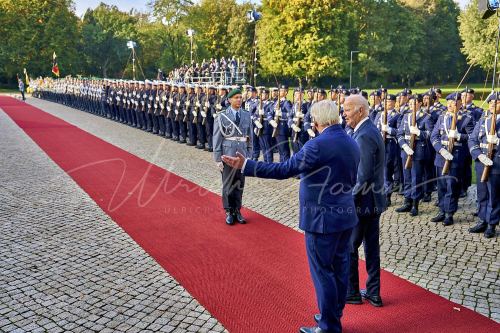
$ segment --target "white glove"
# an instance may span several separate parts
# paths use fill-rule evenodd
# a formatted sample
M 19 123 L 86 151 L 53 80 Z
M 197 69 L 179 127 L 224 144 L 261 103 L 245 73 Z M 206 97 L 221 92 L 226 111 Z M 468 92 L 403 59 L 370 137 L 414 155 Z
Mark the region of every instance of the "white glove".
M 222 160 L 221 162 L 217 162 L 217 166 L 221 173 L 223 170 L 224 166 Z
M 299 127 L 294 124 L 292 124 L 292 126 L 291 126 L 293 131 L 297 132 L 297 133 L 301 131 L 300 127 Z
M 416 136 L 420 136 L 421 132 L 416 126 L 410 126 L 410 133 L 416 135 Z
M 454 160 L 453 159 L 453 155 L 447 150 L 443 148 L 441 148 L 439 152 L 442 157 L 448 161 Z
M 493 165 L 493 161 L 484 154 L 480 154 L 478 157 L 479 161 L 486 166 L 491 166 Z
M 277 128 L 278 125 L 274 119 L 273 119 L 269 121 L 269 123 L 273 128 Z
M 413 149 L 410 148 L 408 144 L 404 144 L 402 147 L 406 154 L 412 156 L 414 153 Z
M 317 135 L 315 133 L 312 129 L 308 129 L 307 131 L 310 137 L 313 138 Z
M 487 135 L 487 142 L 490 143 L 497 145 L 498 145 L 500 140 L 499 139 L 496 135 Z
M 458 140 L 460 140 L 461 135 L 455 130 L 450 130 L 448 133 L 448 138 L 452 138 Z
M 255 120 L 254 122 L 255 126 L 259 129 L 261 129 L 263 126 L 259 120 Z
M 389 126 L 386 124 L 382 124 L 381 126 L 381 130 L 384 132 L 388 133 L 389 131 Z

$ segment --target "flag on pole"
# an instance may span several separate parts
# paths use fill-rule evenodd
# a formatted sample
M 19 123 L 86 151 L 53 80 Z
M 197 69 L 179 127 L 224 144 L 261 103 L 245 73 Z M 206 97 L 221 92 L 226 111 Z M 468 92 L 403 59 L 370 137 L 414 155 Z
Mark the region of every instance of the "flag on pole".
M 23 70 L 25 76 L 26 86 L 27 88 L 29 85 L 29 78 L 26 68 L 24 68 L 24 72 Z
M 60 75 L 60 74 L 57 62 L 57 57 L 55 51 L 53 54 L 53 55 L 52 73 L 54 73 L 58 78 Z

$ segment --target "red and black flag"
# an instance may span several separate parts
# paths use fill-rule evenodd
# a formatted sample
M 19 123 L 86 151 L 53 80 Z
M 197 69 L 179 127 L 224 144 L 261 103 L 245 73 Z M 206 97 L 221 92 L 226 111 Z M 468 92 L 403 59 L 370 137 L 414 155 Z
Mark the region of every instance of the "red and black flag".
M 53 54 L 53 55 L 52 73 L 54 73 L 58 78 L 60 75 L 59 68 L 57 62 L 57 57 L 55 51 Z

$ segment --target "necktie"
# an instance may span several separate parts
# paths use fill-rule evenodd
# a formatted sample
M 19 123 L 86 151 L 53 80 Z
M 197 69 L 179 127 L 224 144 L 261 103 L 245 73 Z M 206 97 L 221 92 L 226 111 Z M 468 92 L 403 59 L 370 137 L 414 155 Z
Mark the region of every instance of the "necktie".
M 236 111 L 235 121 L 236 125 L 240 126 L 239 125 L 240 121 L 240 112 L 238 111 Z

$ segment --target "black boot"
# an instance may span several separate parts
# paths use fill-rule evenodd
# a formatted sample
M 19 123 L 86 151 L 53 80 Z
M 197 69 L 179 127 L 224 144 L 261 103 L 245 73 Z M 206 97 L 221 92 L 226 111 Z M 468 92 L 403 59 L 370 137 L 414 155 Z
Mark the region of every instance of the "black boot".
M 443 222 L 444 226 L 450 226 L 454 224 L 453 215 L 452 213 L 446 213 L 445 216 L 445 218 Z
M 410 212 L 412 208 L 411 202 L 412 203 L 411 199 L 405 197 L 403 205 L 395 210 L 395 211 L 399 213 L 406 212 Z
M 387 207 L 390 207 L 392 204 L 391 198 L 391 194 L 387 194 L 389 195 L 386 195 L 386 201 Z
M 487 227 L 487 223 L 483 221 L 479 221 L 474 227 L 470 228 L 469 227 L 469 232 L 472 233 L 481 233 L 486 231 Z
M 226 209 L 226 217 L 225 221 L 227 225 L 233 225 L 234 223 L 234 217 L 232 211 L 228 209 L 227 211 Z
M 487 238 L 491 238 L 495 237 L 496 233 L 495 229 L 496 225 L 490 224 L 488 224 L 486 231 L 484 233 L 484 237 Z
M 431 193 L 426 193 L 423 198 L 422 201 L 425 202 L 431 202 Z
M 418 212 L 419 200 L 413 200 L 413 203 L 410 213 L 411 216 L 418 216 Z
M 439 211 L 439 213 L 431 219 L 431 222 L 441 222 L 445 220 L 445 213 L 441 211 Z

